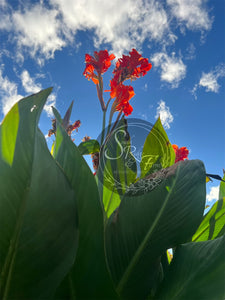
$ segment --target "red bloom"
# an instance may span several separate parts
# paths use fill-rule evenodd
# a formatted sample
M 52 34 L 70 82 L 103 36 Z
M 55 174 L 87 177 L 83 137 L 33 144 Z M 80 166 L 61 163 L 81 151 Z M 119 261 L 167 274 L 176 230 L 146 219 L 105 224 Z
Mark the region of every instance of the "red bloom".
M 113 72 L 114 74 L 114 78 L 118 83 L 122 82 L 127 79 L 134 79 L 138 78 L 142 75 L 143 76 L 147 74 L 147 73 L 151 68 L 152 67 L 151 63 L 149 63 L 147 58 L 143 58 L 134 48 L 129 54 L 129 56 L 125 55 L 117 61 L 116 66 L 116 67 Z
M 117 110 L 121 110 L 122 108 L 122 110 L 125 115 L 126 116 L 130 115 L 132 113 L 133 109 L 133 107 L 128 103 L 130 102 L 123 102 L 121 103 L 117 106 Z
M 85 59 L 86 67 L 83 73 L 84 76 L 89 79 L 93 79 L 92 80 L 96 85 L 99 81 L 99 76 L 108 70 L 108 69 L 111 65 L 111 59 L 112 61 L 115 57 L 115 55 L 113 54 L 109 55 L 107 50 L 102 50 L 98 52 L 96 50 L 94 53 L 94 57 L 88 54 L 85 55 Z M 97 73 L 96 75 L 94 72 L 95 70 Z
M 173 146 L 172 144 L 172 146 L 174 150 L 176 155 L 175 162 L 175 163 L 179 161 L 184 161 L 182 160 L 188 159 L 189 150 L 185 147 L 178 148 L 178 146 L 174 144 Z
M 115 81 L 113 84 L 112 82 L 113 88 L 110 95 L 113 99 L 114 97 L 116 98 L 115 103 L 116 105 L 115 110 L 119 111 L 123 111 L 123 112 L 126 116 L 130 115 L 133 110 L 132 106 L 129 103 L 129 101 L 135 94 L 132 86 L 126 86 L 121 83 L 117 85 L 116 86 Z

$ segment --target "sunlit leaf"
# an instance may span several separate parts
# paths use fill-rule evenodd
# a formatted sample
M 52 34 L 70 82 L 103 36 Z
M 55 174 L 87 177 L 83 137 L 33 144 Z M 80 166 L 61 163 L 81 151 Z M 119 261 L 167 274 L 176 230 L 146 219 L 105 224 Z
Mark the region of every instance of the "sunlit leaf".
M 47 89 L 39 93 L 23 99 L 16 104 L 4 120 L 0 130 L 14 129 L 15 120 L 19 121 L 18 128 L 12 135 L 14 140 L 10 145 L 6 138 L 0 139 L 1 149 L 5 148 L 5 142 L 9 148 L 11 162 L 9 165 L 1 151 L 0 162 L 0 226 L 1 230 L 0 239 L 0 299 L 51 299 L 57 287 L 69 270 L 75 259 L 78 237 L 78 222 L 74 192 L 68 182 L 62 170 L 54 160 L 48 150 L 44 136 L 37 127 L 40 115 L 51 89 Z
M 8 113 L 4 119 L 2 124 L 1 127 L 1 142 L 2 140 L 1 147 L 2 157 L 5 161 L 7 163 L 11 166 L 13 162 L 14 155 L 16 143 L 17 135 L 19 124 L 19 112 L 18 103 L 16 103 L 13 107 Z
M 211 240 L 217 238 L 225 233 L 225 196 L 224 198 L 217 201 L 208 212 L 204 217 L 198 229 L 195 233 L 192 238 L 192 241 L 204 241 Z
M 82 155 L 86 155 L 95 153 L 100 151 L 100 146 L 97 140 L 90 139 L 90 140 L 80 143 L 78 147 L 79 150 Z
M 118 124 L 115 129 L 111 134 L 101 149 L 99 166 L 97 174 L 99 185 L 99 189 L 102 200 L 106 214 L 109 217 L 113 211 L 117 208 L 120 202 L 121 195 L 125 193 L 127 188 L 135 181 L 137 174 L 137 170 L 136 161 L 131 151 L 131 146 L 129 132 L 129 127 L 126 120 L 122 119 Z
M 175 160 L 175 152 L 162 125 L 160 118 L 158 118 L 156 122 L 147 137 L 145 141 L 142 154 L 142 158 L 140 163 L 141 171 L 141 177 L 143 178 L 148 174 L 153 173 L 163 168 L 169 167 L 174 164 Z

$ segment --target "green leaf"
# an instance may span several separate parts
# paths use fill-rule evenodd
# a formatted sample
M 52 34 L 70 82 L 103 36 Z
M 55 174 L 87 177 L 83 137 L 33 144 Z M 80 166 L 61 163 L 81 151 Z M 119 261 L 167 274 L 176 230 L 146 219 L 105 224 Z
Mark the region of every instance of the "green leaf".
M 141 173 L 141 178 L 145 177 L 148 174 L 156 172 L 162 168 L 166 168 L 174 164 L 175 160 L 175 154 L 174 150 L 162 125 L 160 118 L 158 118 L 152 129 L 148 135 L 145 141 L 142 154 L 142 158 L 140 163 Z
M 189 240 L 200 224 L 204 210 L 206 193 L 205 170 L 203 163 L 197 159 L 193 161 L 183 161 L 140 180 L 132 186 L 128 190 L 122 199 L 119 207 L 110 218 L 106 226 L 105 238 L 107 259 L 111 273 L 113 279 L 118 293 L 126 298 L 142 299 L 146 297 L 154 287 L 160 272 L 160 257 L 166 250 Z
M 13 162 L 14 155 L 16 143 L 17 134 L 19 125 L 19 111 L 18 104 L 17 102 L 6 116 L 1 126 L 1 141 L 2 141 L 1 145 L 1 149 L 2 157 L 5 161 L 7 163 L 11 166 Z
M 7 145 L 9 151 L 13 158 L 12 164 L 6 163 L 4 154 L 0 156 L 0 226 L 1 230 L 0 237 L 0 298 L 4 300 L 9 299 L 47 299 L 52 297 L 57 287 L 67 273 L 74 261 L 77 247 L 77 223 L 76 206 L 74 193 L 69 183 L 61 169 L 55 162 L 48 150 L 45 139 L 37 127 L 40 114 L 51 90 L 50 88 L 39 93 L 23 99 L 16 104 L 5 118 L 0 128 L 1 134 L 0 144 L 2 150 Z M 13 128 L 11 121 L 14 125 L 15 120 L 19 120 L 18 129 L 13 135 L 16 143 L 9 144 L 2 136 L 2 128 Z M 14 113 L 14 118 L 10 115 Z
M 100 146 L 97 140 L 92 139 L 87 141 L 86 141 L 79 144 L 78 148 L 81 154 L 84 155 L 92 154 L 100 151 Z
M 99 197 L 99 195 L 95 178 L 83 157 L 75 144 L 71 140 L 59 122 L 57 122 L 56 143 L 54 154 L 55 159 L 63 169 L 76 194 L 78 202 L 79 226 L 79 245 L 76 260 L 69 275 L 72 282 L 72 290 L 74 290 L 76 295 L 76 299 L 102 299 L 100 298 L 116 299 L 116 295 L 106 265 L 104 250 L 104 240 L 103 213 Z M 57 111 L 53 109 L 56 119 L 59 119 L 59 115 Z M 73 299 L 71 295 L 69 299 Z
M 128 130 L 127 121 L 123 118 L 118 124 L 106 141 L 102 148 L 101 148 L 99 165 L 97 175 L 98 181 L 101 185 L 99 185 L 99 189 L 102 200 L 106 214 L 109 217 L 113 211 L 117 208 L 120 203 L 121 194 L 122 196 L 128 187 L 135 181 L 137 174 L 137 170 L 136 161 L 131 151 L 131 147 L 130 138 Z M 111 191 L 111 196 L 109 192 L 109 191 Z
M 221 237 L 211 241 L 192 243 L 188 243 L 180 246 L 176 249 L 175 254 L 166 276 L 156 295 L 155 299 L 159 300 L 163 299 L 186 300 L 194 299 L 215 300 L 223 300 L 225 297 L 225 286 L 224 282 L 225 276 L 225 234 Z
M 63 119 L 63 127 L 66 129 L 68 127 L 70 120 L 70 118 L 73 106 L 73 101 L 72 101 L 70 106 L 67 111 Z
M 223 181 L 220 182 L 219 195 L 219 199 L 221 199 L 225 198 L 225 174 L 224 172 Z
M 212 240 L 216 238 L 217 238 L 225 233 L 225 196 L 224 198 L 217 201 L 208 212 L 204 217 L 198 229 L 195 233 L 192 238 L 192 241 L 203 241 Z
M 106 215 L 106 219 L 108 219 L 114 211 L 120 204 L 121 200 L 121 198 L 116 189 L 108 189 L 106 184 L 104 184 L 98 183 L 99 187 L 103 194 L 103 203 Z M 100 186 L 101 184 L 101 188 Z

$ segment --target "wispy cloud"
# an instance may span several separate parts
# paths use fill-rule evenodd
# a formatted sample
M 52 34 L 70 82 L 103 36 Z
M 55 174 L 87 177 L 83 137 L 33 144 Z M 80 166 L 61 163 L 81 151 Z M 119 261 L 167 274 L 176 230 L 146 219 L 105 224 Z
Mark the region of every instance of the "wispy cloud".
M 185 58 L 186 60 L 190 60 L 195 59 L 196 56 L 195 51 L 196 53 L 196 48 L 193 43 L 189 43 L 191 44 L 187 47 L 186 52 Z
M 195 84 L 191 92 L 197 100 L 197 91 L 200 87 L 204 88 L 206 92 L 211 92 L 218 93 L 220 88 L 220 86 L 218 82 L 219 79 L 225 77 L 225 64 L 221 63 L 208 73 L 202 72 L 201 79 L 200 77 L 199 83 Z
M 166 0 L 168 2 L 152 0 L 128 0 L 124 1 L 118 0 L 111 1 L 73 0 L 49 0 L 47 6 L 43 0 L 34 4 L 27 2 L 22 3 L 17 10 L 13 9 L 5 0 L 0 0 L 0 4 L 3 12 L 0 16 L 4 22 L 0 22 L 0 30 L 10 31 L 13 37 L 10 41 L 14 43 L 18 58 L 22 60 L 25 51 L 40 64 L 44 64 L 45 59 L 53 58 L 56 51 L 60 51 L 65 47 L 76 40 L 77 34 L 80 30 L 92 30 L 95 46 L 99 47 L 103 44 L 108 43 L 115 54 L 120 55 L 134 47 L 140 50 L 144 40 L 150 43 L 155 42 L 161 45 L 173 44 L 177 38 L 173 31 L 173 27 L 177 26 L 173 18 L 185 24 L 187 29 L 204 31 L 211 28 L 211 20 L 203 0 Z
M 23 96 L 19 94 L 18 93 L 17 85 L 15 82 L 11 82 L 7 77 L 3 75 L 4 68 L 5 67 L 1 66 L 0 71 L 0 92 L 2 111 L 5 116 L 10 109 L 19 99 L 23 98 Z
M 133 47 L 140 47 L 145 40 L 146 39 L 150 41 L 154 40 L 160 42 L 166 35 L 170 31 L 168 17 L 164 8 L 160 2 L 152 0 L 146 1 L 127 0 L 125 1 L 115 0 L 110 2 L 108 1 L 98 1 L 86 0 L 82 1 L 64 0 L 51 0 L 51 2 L 57 10 L 58 9 L 63 18 L 63 22 L 65 25 L 67 35 L 73 36 L 79 30 L 86 30 L 90 29 L 94 30 L 94 38 L 95 46 L 98 47 L 103 43 L 110 43 L 112 48 L 113 52 L 120 56 L 123 51 L 129 50 Z M 151 22 L 149 22 L 149 17 L 151 14 Z
M 210 187 L 210 191 L 209 192 L 206 196 L 206 200 L 210 202 L 210 201 L 217 200 L 218 200 L 219 194 L 219 184 L 218 186 Z
M 206 0 L 167 0 L 167 4 L 171 7 L 171 11 L 174 16 L 178 19 L 178 21 L 185 25 L 189 30 L 210 30 L 212 25 L 212 20 L 209 15 L 209 13 L 207 9 L 204 4 Z
M 23 71 L 20 77 L 21 83 L 25 92 L 23 95 L 19 94 L 18 91 L 18 84 L 20 83 L 16 83 L 12 81 L 10 81 L 8 77 L 3 75 L 4 69 L 4 65 L 0 66 L 0 89 L 1 105 L 3 114 L 6 115 L 10 109 L 11 109 L 14 104 L 24 97 L 30 94 L 39 92 L 42 88 L 41 84 L 35 82 L 35 78 L 32 78 L 27 70 Z M 48 116 L 52 116 L 52 111 L 51 106 L 56 106 L 56 96 L 53 92 L 49 97 L 45 106 L 44 105 L 44 109 L 48 115 Z
M 21 82 L 24 89 L 27 94 L 36 93 L 40 91 L 43 88 L 41 84 L 35 82 L 35 78 L 32 78 L 27 70 L 24 70 L 21 75 Z M 56 107 L 56 96 L 53 92 L 48 98 L 48 99 L 44 107 L 44 109 L 46 112 L 48 116 L 52 116 L 52 106 Z
M 184 78 L 185 78 L 186 72 L 186 65 L 185 65 L 180 57 L 175 57 L 175 53 L 172 53 L 172 56 L 169 56 L 167 53 L 163 52 L 158 52 L 160 53 L 156 53 L 151 57 L 151 61 L 153 62 L 156 67 L 160 67 L 161 69 L 161 80 L 166 82 L 170 84 L 172 88 L 175 88 L 179 86 L 180 81 Z
M 30 75 L 28 71 L 26 70 L 24 70 L 21 75 L 21 79 L 22 85 L 23 86 L 26 93 L 35 93 L 39 92 L 42 88 L 41 84 L 39 84 L 35 83 L 34 79 L 30 77 Z
M 42 65 L 44 57 L 45 59 L 53 58 L 56 50 L 61 50 L 66 44 L 66 43 L 61 36 L 61 21 L 57 18 L 58 14 L 58 11 L 54 9 L 50 9 L 46 8 L 43 4 L 37 4 L 31 7 L 25 7 L 23 11 L 17 11 L 13 13 L 12 17 L 13 25 L 14 23 L 15 38 L 17 42 L 17 45 L 21 51 L 25 49 L 29 51 L 30 55 L 34 58 L 38 57 L 38 63 Z
M 169 107 L 167 106 L 166 105 L 165 101 L 161 100 L 160 101 L 158 104 L 158 105 L 155 117 L 156 119 L 160 116 L 161 121 L 163 126 L 167 129 L 171 128 L 170 127 L 171 122 L 172 123 L 174 119 L 173 116 L 170 111 Z

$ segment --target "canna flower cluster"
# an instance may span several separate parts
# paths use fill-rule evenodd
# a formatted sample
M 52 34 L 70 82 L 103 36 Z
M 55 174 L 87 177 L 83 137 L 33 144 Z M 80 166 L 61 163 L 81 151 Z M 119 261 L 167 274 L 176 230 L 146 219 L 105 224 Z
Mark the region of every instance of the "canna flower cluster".
M 135 95 L 132 85 L 124 86 L 124 81 L 128 79 L 133 80 L 146 75 L 151 68 L 153 66 L 149 63 L 147 58 L 143 58 L 134 48 L 129 53 L 129 55 L 124 55 L 116 62 L 116 66 L 113 72 L 113 77 L 110 83 L 110 99 L 115 99 L 112 106 L 112 114 L 116 111 L 123 113 L 127 116 L 132 113 L 133 109 L 129 102 L 131 98 Z M 111 61 L 115 58 L 114 54 L 109 55 L 107 50 L 102 50 L 98 52 L 94 51 L 94 57 L 88 54 L 85 55 L 85 60 L 86 66 L 83 75 L 87 78 L 92 80 L 96 84 L 98 96 L 103 110 L 105 112 L 106 108 L 103 98 L 103 89 L 102 74 L 106 72 L 111 65 Z
M 134 48 L 128 55 L 124 55 L 117 61 L 116 66 L 113 72 L 114 76 L 110 83 L 111 88 L 111 92 L 110 94 L 111 98 L 115 98 L 115 111 L 121 111 L 127 116 L 131 114 L 133 110 L 132 106 L 130 105 L 129 101 L 135 94 L 132 86 L 126 86 L 122 83 L 128 79 L 133 80 L 138 78 L 147 74 L 147 73 L 152 67 L 151 63 L 149 63 L 147 58 L 143 58 Z
M 88 54 L 85 55 L 85 59 L 86 67 L 83 73 L 83 74 L 86 78 L 90 80 L 91 79 L 95 84 L 99 84 L 99 82 L 101 79 L 101 75 L 106 72 L 111 65 L 111 61 L 115 58 L 115 55 L 113 54 L 109 55 L 107 50 L 102 50 L 98 52 L 96 50 L 94 53 L 94 57 Z M 96 70 L 96 74 L 95 72 Z

